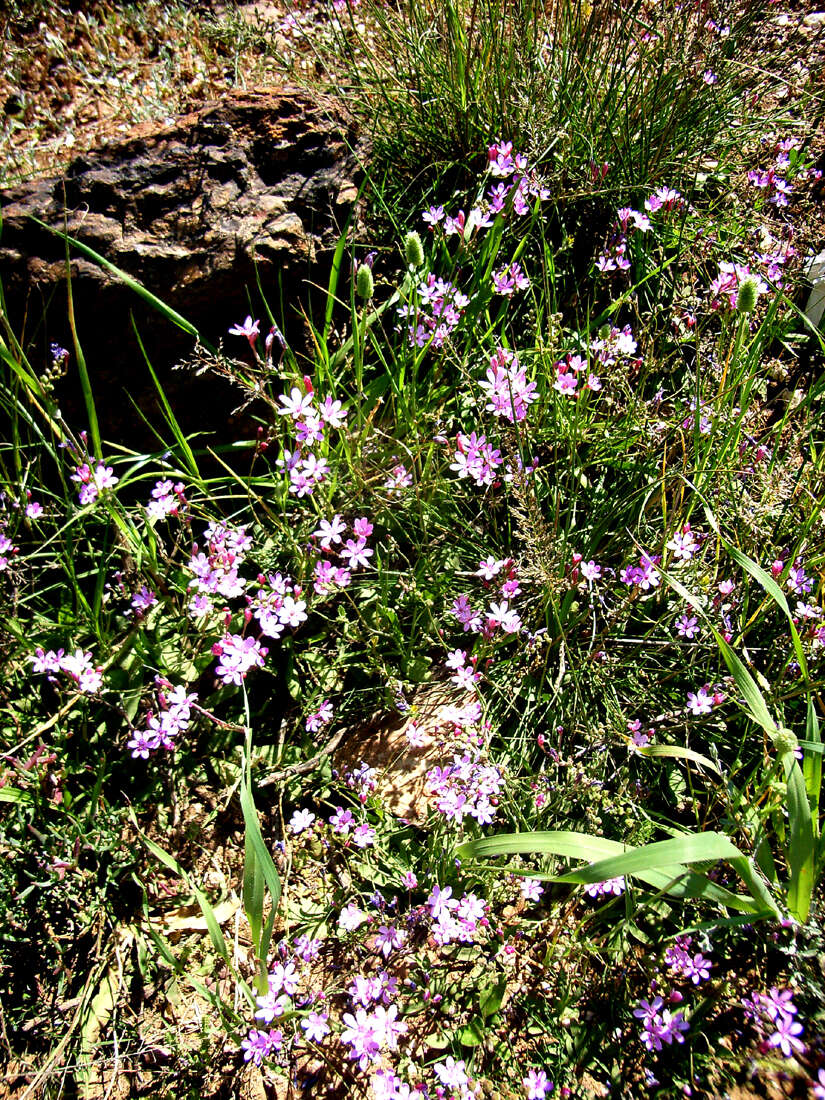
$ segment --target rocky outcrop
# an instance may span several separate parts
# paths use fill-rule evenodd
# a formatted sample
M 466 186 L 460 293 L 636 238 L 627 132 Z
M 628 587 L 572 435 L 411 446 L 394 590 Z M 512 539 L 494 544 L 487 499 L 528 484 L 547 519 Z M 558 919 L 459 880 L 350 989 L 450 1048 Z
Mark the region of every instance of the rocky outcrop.
M 63 178 L 43 179 L 2 194 L 3 227 L 0 242 L 0 267 L 10 320 L 18 333 L 25 328 L 33 365 L 45 365 L 52 340 L 71 348 L 67 321 L 65 244 L 35 222 L 31 215 L 77 238 L 140 282 L 193 323 L 207 340 L 215 344 L 232 323 L 249 312 L 248 292 L 256 299 L 258 279 L 276 317 L 282 318 L 289 338 L 295 303 L 307 295 L 307 281 L 322 283 L 324 255 L 334 246 L 356 194 L 357 157 L 352 153 L 355 135 L 332 105 L 295 88 L 236 93 L 160 128 L 145 125 L 124 139 L 74 161 Z M 154 396 L 130 322 L 132 312 L 153 365 L 173 394 L 183 389 L 191 407 L 194 382 L 182 375 L 168 375 L 168 367 L 191 349 L 192 339 L 162 320 L 111 273 L 74 251 L 70 267 L 78 333 L 91 371 L 105 433 L 123 431 L 124 389 L 149 412 Z M 228 396 L 217 391 L 194 399 L 212 427 L 221 427 L 209 406 L 217 401 L 219 414 L 226 416 Z M 73 404 L 70 381 L 61 400 Z

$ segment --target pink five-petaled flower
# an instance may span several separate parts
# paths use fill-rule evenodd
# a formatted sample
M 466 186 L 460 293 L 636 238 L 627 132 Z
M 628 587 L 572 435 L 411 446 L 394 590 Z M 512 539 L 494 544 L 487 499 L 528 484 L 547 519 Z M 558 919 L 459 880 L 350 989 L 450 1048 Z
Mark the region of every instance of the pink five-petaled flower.
M 673 537 L 667 544 L 667 548 L 673 550 L 675 559 L 680 559 L 685 561 L 689 561 L 699 548 L 699 546 L 692 532 L 689 524 L 685 524 L 681 532 L 675 533 Z
M 437 1063 L 432 1067 L 442 1084 L 448 1088 L 462 1088 L 469 1082 L 465 1069 L 464 1060 L 456 1061 L 452 1056 L 448 1056 L 443 1063 Z
M 226 634 L 222 640 L 213 646 L 213 654 L 220 658 L 215 673 L 225 684 L 233 684 L 240 686 L 249 670 L 254 667 L 263 667 L 265 657 L 269 650 L 253 638 Z
M 691 640 L 700 633 L 700 628 L 698 624 L 698 620 L 695 616 L 691 617 L 685 612 L 676 622 L 675 626 L 680 636 L 685 637 L 689 640 Z
M 104 466 L 103 462 L 98 462 L 94 469 L 87 463 L 80 464 L 71 476 L 72 480 L 80 485 L 78 497 L 80 505 L 84 506 L 94 503 L 102 491 L 112 487 L 117 484 L 119 479 L 114 475 L 112 467 Z
M 376 945 L 387 959 L 394 949 L 398 949 L 402 947 L 406 939 L 406 933 L 402 930 L 397 929 L 392 925 L 387 926 L 381 925 L 376 936 Z
M 307 809 L 295 810 L 288 824 L 289 829 L 293 835 L 298 835 L 306 830 L 311 829 L 316 819 L 316 815 Z
M 341 557 L 347 559 L 347 563 L 350 569 L 354 571 L 360 566 L 368 568 L 370 563 L 368 559 L 373 555 L 374 551 L 366 546 L 366 538 L 360 537 L 356 540 L 348 539 L 340 553 Z
M 360 1069 L 365 1070 L 369 1063 L 378 1059 L 384 1038 L 383 1029 L 379 1020 L 363 1008 L 358 1008 L 355 1013 L 344 1013 L 342 1019 L 346 1027 L 341 1036 L 341 1041 L 351 1047 L 350 1057 L 358 1062 Z
M 689 692 L 687 698 L 687 709 L 692 715 L 697 716 L 711 713 L 714 702 L 713 694 L 708 694 L 708 685 L 704 685 L 698 689 L 695 693 Z
M 602 567 L 597 564 L 591 559 L 590 561 L 581 563 L 580 568 L 581 575 L 586 581 L 591 582 L 600 578 L 602 571 Z
M 312 1011 L 305 1019 L 301 1021 L 301 1026 L 305 1033 L 307 1040 L 313 1042 L 320 1042 L 324 1037 L 330 1033 L 330 1028 L 328 1024 L 328 1015 Z
M 543 888 L 538 880 L 533 878 L 523 878 L 520 885 L 521 894 L 524 899 L 530 901 L 539 901 L 543 892 Z

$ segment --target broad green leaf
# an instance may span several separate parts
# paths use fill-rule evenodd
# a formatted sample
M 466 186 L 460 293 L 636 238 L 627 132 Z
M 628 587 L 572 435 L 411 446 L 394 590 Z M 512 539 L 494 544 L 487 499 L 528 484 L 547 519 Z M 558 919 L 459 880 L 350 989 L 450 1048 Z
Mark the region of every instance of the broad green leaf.
M 496 983 L 482 990 L 479 999 L 479 1007 L 482 1018 L 486 1018 L 495 1015 L 499 1010 L 502 1004 L 507 985 L 506 978 L 503 978 Z
M 676 881 L 683 872 L 685 863 L 724 860 L 729 861 L 748 887 L 755 904 L 727 892 L 730 899 L 722 904 L 732 904 L 736 898 L 735 907 L 751 911 L 758 915 L 779 915 L 779 910 L 749 860 L 723 834 L 707 833 L 675 838 L 634 849 L 614 841 L 575 832 L 560 831 L 505 834 L 468 842 L 458 848 L 457 853 L 461 859 L 517 854 L 550 854 L 583 861 L 590 865 L 567 874 L 553 877 L 554 881 L 593 883 L 626 874 L 632 874 L 658 889 L 684 896 L 712 898 L 714 884 L 695 872 L 690 872 L 688 889 L 680 888 Z
M 710 759 L 687 747 L 670 744 L 658 744 L 656 745 L 648 745 L 638 749 L 639 754 L 646 757 L 659 757 L 682 758 L 691 761 L 711 770 L 721 776 L 719 769 Z
M 0 788 L 0 801 L 20 803 L 21 802 L 28 802 L 32 801 L 32 796 L 31 792 L 22 790 L 18 788 L 13 788 L 4 786 Z
M 790 875 L 787 891 L 788 908 L 796 919 L 804 923 L 808 918 L 814 883 L 815 840 L 808 796 L 804 779 L 798 763 L 791 752 L 786 752 L 785 759 L 789 831 L 788 836 L 787 857 Z
M 250 847 L 259 865 L 260 872 L 263 876 L 270 893 L 272 905 L 277 908 L 281 895 L 280 877 L 270 854 L 263 841 L 257 814 L 251 792 L 246 782 L 242 782 L 240 790 L 241 807 L 244 819 L 246 834 L 249 838 Z

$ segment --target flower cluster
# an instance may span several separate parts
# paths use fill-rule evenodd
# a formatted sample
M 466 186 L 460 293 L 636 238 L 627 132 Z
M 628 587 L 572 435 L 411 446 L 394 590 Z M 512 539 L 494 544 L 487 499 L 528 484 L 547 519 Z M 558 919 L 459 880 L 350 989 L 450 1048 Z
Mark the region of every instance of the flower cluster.
M 592 883 L 585 887 L 585 894 L 594 899 L 599 899 L 612 896 L 619 897 L 625 892 L 626 884 L 624 876 L 620 876 L 602 882 Z
M 461 479 L 470 478 L 479 487 L 494 485 L 497 477 L 497 471 L 503 462 L 501 452 L 488 442 L 485 434 L 479 435 L 474 431 L 468 435 L 462 432 L 457 432 L 454 460 L 450 467 Z
M 751 185 L 764 193 L 768 198 L 768 202 L 778 207 L 788 207 L 793 185 L 786 177 L 789 171 L 802 180 L 821 178 L 821 171 L 800 165 L 801 142 L 793 138 L 784 138 L 775 143 L 773 150 L 775 157 L 774 163 L 766 170 L 755 169 L 748 172 L 748 180 Z
M 335 514 L 331 520 L 321 520 L 318 527 L 312 534 L 325 554 L 337 553 L 344 564 L 336 565 L 326 557 L 316 562 L 314 586 L 316 593 L 322 594 L 350 585 L 353 573 L 360 568 L 368 568 L 375 551 L 366 544 L 375 527 L 367 517 L 355 518 L 352 527 L 353 537 L 344 539 L 348 527 L 339 514 Z
M 242 595 L 247 583 L 238 575 L 238 568 L 244 562 L 246 553 L 253 543 L 244 526 L 234 528 L 224 522 L 209 521 L 204 533 L 205 547 L 202 551 L 197 544 L 193 545 L 188 567 L 194 578 L 189 583 L 189 588 L 194 589 L 197 595 L 190 604 L 190 610 L 199 617 L 211 609 L 211 597 L 233 598 Z
M 491 556 L 480 562 L 476 575 L 484 580 L 487 589 L 494 579 L 501 597 L 499 601 L 493 601 L 485 613 L 473 609 L 466 594 L 458 595 L 448 611 L 462 626 L 465 633 L 479 633 L 489 641 L 498 629 L 507 634 L 518 634 L 523 626 L 520 616 L 510 605 L 513 599 L 521 593 L 517 568 L 511 558 L 498 560 Z
M 630 269 L 631 264 L 626 254 L 629 235 L 635 232 L 648 233 L 652 227 L 648 215 L 628 207 L 617 209 L 617 221 L 607 245 L 596 261 L 596 267 L 600 273 L 605 274 L 616 272 L 624 273 Z
M 577 397 L 579 393 L 578 386 L 581 372 L 589 370 L 587 361 L 577 354 L 570 352 L 563 358 L 555 363 L 556 377 L 553 388 L 564 396 Z M 602 387 L 601 381 L 597 375 L 588 371 L 587 378 L 582 388 L 598 392 Z
M 773 986 L 767 995 L 757 991 L 747 998 L 743 999 L 742 1004 L 746 1017 L 753 1025 L 760 1037 L 765 1050 L 778 1049 L 786 1058 L 805 1053 L 806 1047 L 800 1037 L 804 1030 L 802 1024 L 795 1019 L 798 1010 L 793 1001 L 793 992 L 788 989 L 781 990 Z
M 491 824 L 497 811 L 495 804 L 503 784 L 503 777 L 498 768 L 482 762 L 478 755 L 466 752 L 460 756 L 456 753 L 451 764 L 431 769 L 427 774 L 427 789 L 434 797 L 439 811 L 446 819 L 460 823 L 466 815 L 473 817 L 479 825 Z
M 751 272 L 749 265 L 734 262 L 722 261 L 719 265 L 718 273 L 709 286 L 710 300 L 710 307 L 715 310 L 724 309 L 735 311 L 738 305 L 740 289 L 746 280 L 754 283 L 757 296 L 768 292 L 768 285 L 760 278 Z
M 453 897 L 452 887 L 447 886 L 442 888 L 435 884 L 426 902 L 426 910 L 431 920 L 431 933 L 435 942 L 441 946 L 446 946 L 453 942 L 474 943 L 478 935 L 489 927 L 489 921 L 486 915 L 487 903 L 473 893 L 465 893 L 461 898 Z
M 641 357 L 637 354 L 638 346 L 628 323 L 620 329 L 614 326 L 607 327 L 595 338 L 590 342 L 590 348 L 593 358 L 606 369 L 614 366 L 622 361 L 634 368 L 641 364 Z M 590 388 L 599 388 L 593 385 L 592 376 L 589 382 Z
M 506 297 L 511 297 L 514 293 L 528 288 L 530 284 L 528 279 L 517 262 L 513 262 L 504 266 L 492 274 L 493 293 Z
M 305 454 L 301 447 L 311 447 L 324 441 L 326 429 L 338 429 L 343 428 L 348 412 L 341 403 L 328 395 L 322 403 L 315 405 L 315 394 L 309 379 L 304 377 L 304 393 L 296 385 L 289 393 L 280 395 L 278 415 L 291 418 L 298 444 L 294 451 L 284 449 L 275 465 L 289 476 L 289 493 L 300 498 L 312 494 L 316 486 L 323 482 L 329 474 L 329 468 L 326 458 L 317 456 L 312 450 Z
M 465 240 L 470 239 L 477 230 L 491 228 L 497 215 L 507 216 L 511 211 L 522 218 L 530 212 L 530 199 L 547 200 L 550 192 L 544 187 L 535 171 L 529 169 L 527 159 L 523 154 L 514 153 L 512 143 L 498 140 L 488 150 L 488 172 L 497 182 L 491 184 L 486 193 L 467 215 L 462 209 L 454 216 L 446 215 L 443 206 L 431 207 L 421 215 L 431 231 L 441 227 L 445 237 L 458 236 Z
M 638 566 L 627 566 L 620 572 L 620 580 L 624 585 L 636 587 L 644 591 L 658 587 L 661 581 L 661 577 L 656 567 L 661 561 L 661 555 L 650 555 L 644 552 L 640 556 Z
M 115 475 L 112 468 L 99 461 L 95 463 L 88 461 L 78 465 L 70 479 L 80 486 L 78 497 L 81 506 L 91 505 L 96 501 L 102 492 L 115 486 L 119 480 Z
M 430 345 L 438 349 L 442 348 L 460 321 L 463 311 L 471 300 L 449 281 L 430 274 L 416 289 L 418 301 L 415 305 L 409 303 L 399 308 L 398 315 L 408 320 L 408 332 L 410 343 L 420 348 Z
M 268 652 L 267 648 L 261 645 L 260 641 L 250 636 L 226 633 L 222 639 L 212 645 L 212 653 L 219 658 L 215 671 L 217 676 L 225 685 L 232 684 L 240 687 L 249 670 L 255 667 L 264 667 L 264 660 Z
M 147 713 L 145 729 L 133 729 L 131 738 L 127 744 L 133 758 L 148 759 L 149 755 L 161 749 L 174 750 L 176 737 L 187 729 L 191 720 L 191 706 L 197 702 L 198 697 L 196 693 L 188 693 L 184 685 L 174 686 L 168 681 L 157 675 L 155 682 L 157 689 L 157 713 L 151 710 Z
M 684 1043 L 684 1033 L 690 1029 L 682 1011 L 672 1012 L 664 1006 L 664 1002 L 661 996 L 657 996 L 651 1001 L 644 999 L 640 1000 L 638 1008 L 632 1013 L 640 1022 L 642 1042 L 649 1051 L 660 1051 L 665 1044 Z
M 151 492 L 151 497 L 146 507 L 146 514 L 149 519 L 162 519 L 168 516 L 176 516 L 189 506 L 185 496 L 185 488 L 183 482 L 173 482 L 170 478 L 157 481 Z
M 8 570 L 11 558 L 19 552 L 19 548 L 15 546 L 11 538 L 6 535 L 4 531 L 0 527 L 0 572 Z
M 486 410 L 498 417 L 503 417 L 511 423 L 525 419 L 529 405 L 537 400 L 536 385 L 533 381 L 528 383 L 525 370 L 519 366 L 518 358 L 509 350 L 499 347 L 491 358 L 486 374 L 486 378 L 479 383 L 488 400 Z
M 102 668 L 93 664 L 92 653 L 78 649 L 72 654 L 66 654 L 63 649 L 45 651 L 39 646 L 30 659 L 35 673 L 45 673 L 51 682 L 55 682 L 55 673 L 61 672 L 68 676 L 74 683 L 79 691 L 85 694 L 95 694 L 101 689 L 103 681 Z
M 710 969 L 714 964 L 700 952 L 691 953 L 692 937 L 688 935 L 677 936 L 673 945 L 669 946 L 664 953 L 664 960 L 674 973 L 690 980 L 695 986 L 710 978 Z
M 256 620 L 262 633 L 268 637 L 275 639 L 279 638 L 287 627 L 296 628 L 307 619 L 306 602 L 301 598 L 302 588 L 292 582 L 291 578 L 278 572 L 267 576 L 260 574 L 257 579 L 260 586 L 254 597 L 246 596 L 249 609 Z

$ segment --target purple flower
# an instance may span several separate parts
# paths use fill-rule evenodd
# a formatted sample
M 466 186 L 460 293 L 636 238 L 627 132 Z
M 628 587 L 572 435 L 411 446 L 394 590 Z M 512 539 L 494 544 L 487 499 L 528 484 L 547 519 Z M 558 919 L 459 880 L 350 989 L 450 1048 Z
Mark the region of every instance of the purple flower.
M 543 1100 L 546 1095 L 553 1090 L 554 1086 L 543 1070 L 530 1069 L 527 1076 L 521 1081 L 527 1093 L 527 1100 Z
M 358 1008 L 355 1013 L 345 1013 L 342 1018 L 346 1027 L 341 1036 L 341 1041 L 351 1047 L 350 1057 L 358 1061 L 360 1069 L 365 1070 L 369 1063 L 378 1059 L 384 1037 L 384 1030 L 379 1020 L 363 1008 Z
M 329 700 L 325 699 L 316 711 L 307 716 L 305 727 L 308 732 L 317 732 L 330 722 L 333 716 L 333 707 Z
M 708 693 L 708 684 L 698 689 L 696 693 L 688 693 L 687 700 L 687 709 L 692 715 L 697 716 L 711 713 L 713 706 L 713 695 Z
M 778 1015 L 774 1022 L 776 1031 L 767 1038 L 767 1046 L 780 1049 L 786 1058 L 792 1057 L 794 1053 L 802 1055 L 805 1051 L 805 1044 L 797 1037 L 803 1033 L 803 1026 L 790 1016 Z
M 526 900 L 538 902 L 543 892 L 543 888 L 537 879 L 529 878 L 523 878 L 520 886 L 522 897 Z
M 387 959 L 394 949 L 400 949 L 403 945 L 406 939 L 406 933 L 392 926 L 381 925 L 376 936 L 376 946 L 381 952 Z
M 272 1030 L 266 1032 L 255 1029 L 250 1029 L 247 1038 L 242 1041 L 241 1046 L 244 1052 L 244 1061 L 252 1061 L 258 1066 L 274 1051 L 280 1050 L 283 1040 L 283 1033 L 279 1030 Z

